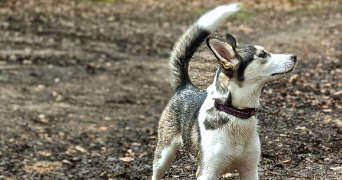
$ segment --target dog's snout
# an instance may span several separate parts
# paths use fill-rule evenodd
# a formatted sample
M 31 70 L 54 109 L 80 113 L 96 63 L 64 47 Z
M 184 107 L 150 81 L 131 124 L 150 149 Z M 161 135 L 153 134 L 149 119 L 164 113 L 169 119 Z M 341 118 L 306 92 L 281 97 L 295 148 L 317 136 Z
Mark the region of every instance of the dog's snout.
M 291 58 L 291 60 L 293 60 L 295 64 L 297 59 L 296 55 L 292 55 Z

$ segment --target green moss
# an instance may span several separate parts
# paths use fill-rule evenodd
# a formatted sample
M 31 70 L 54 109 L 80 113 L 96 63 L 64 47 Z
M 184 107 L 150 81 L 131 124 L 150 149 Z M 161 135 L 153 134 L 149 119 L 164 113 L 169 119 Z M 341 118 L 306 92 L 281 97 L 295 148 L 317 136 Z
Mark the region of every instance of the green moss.
M 293 4 L 300 3 L 303 1 L 301 0 L 288 0 L 289 2 Z
M 230 17 L 233 19 L 235 19 L 241 21 L 249 22 L 254 20 L 254 16 L 256 13 L 256 11 L 248 8 L 244 8 L 242 9 L 236 13 L 235 13 Z
M 202 15 L 208 11 L 207 9 L 199 8 L 198 8 L 194 10 L 195 14 L 198 16 Z
M 297 16 L 305 16 L 320 15 L 326 14 L 330 11 L 327 9 L 300 9 L 302 10 L 298 10 L 296 13 Z
M 126 1 L 124 0 L 76 0 L 79 1 L 88 1 L 101 2 L 105 2 L 118 3 L 122 3 Z

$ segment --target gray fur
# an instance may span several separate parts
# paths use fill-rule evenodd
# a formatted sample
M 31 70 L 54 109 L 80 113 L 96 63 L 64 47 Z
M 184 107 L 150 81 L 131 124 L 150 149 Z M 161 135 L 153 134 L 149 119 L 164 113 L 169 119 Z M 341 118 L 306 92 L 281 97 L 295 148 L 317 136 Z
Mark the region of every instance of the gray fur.
M 199 110 L 203 103 L 207 95 L 206 91 L 193 85 L 188 74 L 188 66 L 191 58 L 197 49 L 210 33 L 210 32 L 201 28 L 195 24 L 181 37 L 175 46 L 171 54 L 170 63 L 171 75 L 171 84 L 175 92 L 169 103 L 163 112 L 159 123 L 158 136 L 158 141 L 154 157 L 154 173 L 153 177 L 160 180 L 169 165 L 171 159 L 173 159 L 177 151 L 181 146 L 193 156 L 197 160 L 201 159 L 201 152 L 199 144 L 200 140 L 198 118 Z M 162 151 L 168 148 L 168 153 L 164 153 L 164 158 Z M 163 160 L 167 162 L 158 162 Z M 155 171 L 155 167 L 159 169 Z
M 244 47 L 240 47 L 236 48 L 236 52 L 238 56 L 239 60 L 240 58 L 239 68 L 237 72 L 237 79 L 241 82 L 243 82 L 245 77 L 244 76 L 244 72 L 247 67 L 254 59 L 254 55 L 256 54 L 256 50 L 258 50 L 253 46 L 242 46 Z
M 200 149 L 198 145 L 200 141 L 199 129 L 198 120 L 199 111 L 207 95 L 206 91 L 198 88 L 190 84 L 177 93 L 177 91 L 170 103 L 173 107 L 173 109 L 180 113 L 178 113 L 175 118 L 180 122 L 181 126 L 182 140 L 183 144 L 183 148 L 188 152 L 197 160 L 199 160 L 201 155 Z
M 181 134 L 182 142 L 177 142 L 178 144 L 174 146 L 174 151 L 172 155 L 174 156 L 176 152 L 182 145 L 185 150 L 199 163 L 202 155 L 201 150 L 199 145 L 200 141 L 200 135 L 198 121 L 199 110 L 203 103 L 207 95 L 206 91 L 198 88 L 190 83 L 177 89 L 166 108 L 163 112 L 159 125 L 158 134 L 158 140 L 157 147 L 155 151 L 154 164 L 158 164 L 158 160 L 162 158 L 162 150 L 168 147 L 171 147 L 171 145 L 177 135 Z M 157 177 L 161 178 L 167 169 L 160 170 L 163 174 L 158 174 Z M 162 167 L 168 167 L 170 164 L 166 164 Z M 173 156 L 168 158 L 174 158 Z
M 205 129 L 209 130 L 213 130 L 217 129 L 221 127 L 229 122 L 229 119 L 224 117 L 215 107 L 213 107 L 208 110 L 207 109 L 207 113 L 211 115 L 211 117 L 210 118 L 206 118 L 204 122 Z
M 174 48 L 171 54 L 170 61 L 170 67 L 171 71 L 170 75 L 171 79 L 171 85 L 174 90 L 175 90 L 182 85 L 186 84 L 191 83 L 191 81 L 188 74 L 188 68 L 189 62 L 191 58 L 197 49 L 205 39 L 210 33 L 210 32 L 201 28 L 195 24 L 195 25 L 190 28 L 178 41 L 174 47 Z

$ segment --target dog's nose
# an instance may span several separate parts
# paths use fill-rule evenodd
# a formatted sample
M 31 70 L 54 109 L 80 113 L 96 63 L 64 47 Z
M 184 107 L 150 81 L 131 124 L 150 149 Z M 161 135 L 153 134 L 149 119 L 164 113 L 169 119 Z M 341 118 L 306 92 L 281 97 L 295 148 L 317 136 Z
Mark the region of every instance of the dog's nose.
M 297 59 L 296 55 L 292 55 L 291 58 L 294 62 L 295 64 Z

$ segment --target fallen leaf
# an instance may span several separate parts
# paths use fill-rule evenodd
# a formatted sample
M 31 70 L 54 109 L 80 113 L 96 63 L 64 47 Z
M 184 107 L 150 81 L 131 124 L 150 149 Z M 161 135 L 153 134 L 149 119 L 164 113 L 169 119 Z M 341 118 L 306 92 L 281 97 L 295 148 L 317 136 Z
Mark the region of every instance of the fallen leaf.
M 292 75 L 289 79 L 289 82 L 292 83 L 293 81 L 298 79 L 299 75 L 297 74 Z
M 59 102 L 62 101 L 63 97 L 64 96 L 58 95 L 57 95 L 55 99 L 55 101 Z
M 334 91 L 333 95 L 342 95 L 342 90 L 339 91 L 335 92 Z
M 72 165 L 74 165 L 71 161 L 67 160 L 62 160 L 62 163 Z
M 342 172 L 342 166 L 340 167 L 330 167 L 331 170 L 335 171 Z
M 48 120 L 44 118 L 45 119 L 40 119 L 40 122 L 44 123 L 48 123 L 49 121 Z
M 332 109 L 323 109 L 323 112 L 332 112 Z
M 287 163 L 291 161 L 291 159 L 286 159 L 288 160 L 284 160 L 283 163 Z
M 127 152 L 128 154 L 133 155 L 134 154 L 132 149 L 128 149 Z
M 150 136 L 149 139 L 157 139 L 157 136 Z
M 144 152 L 137 157 L 141 158 L 146 155 L 147 155 L 147 152 Z
M 306 130 L 306 127 L 304 126 L 298 126 L 294 129 L 299 130 Z
M 43 151 L 39 151 L 38 153 L 42 156 L 48 157 L 51 156 L 51 152 Z
M 131 144 L 134 146 L 141 146 L 141 143 L 137 143 L 135 142 Z
M 40 114 L 38 115 L 39 119 L 44 119 L 46 117 L 45 114 Z
M 75 148 L 76 150 L 84 153 L 88 153 L 86 149 L 80 146 L 75 146 Z
M 36 173 L 43 174 L 48 173 L 61 166 L 61 164 L 62 163 L 58 162 L 40 161 L 33 164 L 29 163 L 24 166 L 23 169 L 25 171 L 31 173 Z
M 330 115 L 326 115 L 328 116 L 325 116 L 323 122 L 325 123 L 329 123 L 332 119 Z
M 132 157 L 120 157 L 119 160 L 122 161 L 126 162 L 130 162 L 134 160 Z

